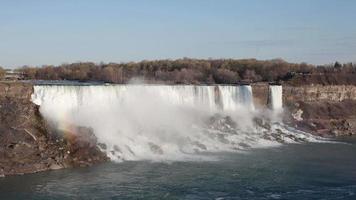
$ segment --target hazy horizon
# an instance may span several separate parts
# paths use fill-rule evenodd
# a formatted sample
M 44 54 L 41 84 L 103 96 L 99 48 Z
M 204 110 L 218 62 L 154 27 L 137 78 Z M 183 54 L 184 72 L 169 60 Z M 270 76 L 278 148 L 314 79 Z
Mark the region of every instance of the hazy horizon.
M 3 0 L 0 10 L 0 66 L 8 68 L 19 67 L 25 65 L 36 66 L 47 65 L 57 65 L 76 62 L 128 62 L 133 61 L 188 58 L 206 59 L 211 58 L 229 58 L 236 59 L 255 58 L 261 60 L 268 60 L 276 58 L 281 58 L 289 62 L 306 62 L 312 64 L 328 64 L 336 61 L 343 62 L 356 62 L 356 27 L 353 22 L 356 17 L 356 1 L 322 0 L 305 0 L 293 1 L 273 0 L 269 1 L 253 0 L 226 0 L 217 2 L 212 0 L 180 1 L 165 1 L 161 0 L 153 1 L 109 1 L 100 2 L 79 0 L 74 2 L 68 0 L 52 2 L 42 0 L 34 1 L 17 1 Z

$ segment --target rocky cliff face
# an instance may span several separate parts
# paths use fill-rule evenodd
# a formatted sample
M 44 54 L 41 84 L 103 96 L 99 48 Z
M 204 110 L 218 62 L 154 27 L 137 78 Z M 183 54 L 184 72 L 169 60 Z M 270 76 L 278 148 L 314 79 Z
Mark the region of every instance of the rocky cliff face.
M 297 86 L 283 85 L 283 102 L 285 110 L 285 122 L 300 129 L 322 136 L 330 136 L 349 135 L 356 134 L 356 86 L 348 85 L 311 85 Z M 268 107 L 268 99 L 269 89 L 268 84 L 257 84 L 252 86 L 254 95 L 254 101 L 257 107 L 264 108 Z
M 261 83 L 259 84 L 254 84 L 250 87 L 252 87 L 253 95 L 254 105 L 258 108 L 267 108 L 269 99 L 269 85 L 265 83 Z
M 301 101 L 306 102 L 319 102 L 323 101 L 330 102 L 340 102 L 348 100 L 356 101 L 356 86 L 348 85 L 313 85 L 309 86 L 301 86 L 297 87 L 291 86 L 283 86 L 283 93 L 284 101 L 288 103 L 289 102 Z
M 319 85 L 312 85 L 310 86 L 301 86 L 297 87 L 289 86 L 284 86 L 283 91 L 283 100 L 285 105 L 289 110 L 290 120 L 298 128 L 313 132 L 315 134 L 323 136 L 330 136 L 349 135 L 356 134 L 356 86 L 342 85 L 338 86 L 326 85 L 327 86 Z
M 36 105 L 31 102 L 31 95 L 33 91 L 33 86 L 29 84 L 19 83 L 0 83 L 0 115 L 1 119 L 0 124 L 0 176 L 39 172 L 45 170 L 65 168 L 76 166 L 86 166 L 107 160 L 107 158 L 97 147 L 95 138 L 90 129 L 77 127 L 74 127 L 72 132 L 64 133 L 56 133 L 51 130 L 41 116 Z

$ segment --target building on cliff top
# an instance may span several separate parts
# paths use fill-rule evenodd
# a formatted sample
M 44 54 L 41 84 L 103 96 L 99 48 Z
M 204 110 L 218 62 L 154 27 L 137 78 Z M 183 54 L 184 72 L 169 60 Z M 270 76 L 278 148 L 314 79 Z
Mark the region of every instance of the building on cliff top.
M 7 69 L 5 70 L 6 72 L 4 78 L 6 80 L 14 80 L 12 81 L 18 80 L 22 80 L 24 77 L 23 73 L 21 72 L 16 71 L 11 69 Z

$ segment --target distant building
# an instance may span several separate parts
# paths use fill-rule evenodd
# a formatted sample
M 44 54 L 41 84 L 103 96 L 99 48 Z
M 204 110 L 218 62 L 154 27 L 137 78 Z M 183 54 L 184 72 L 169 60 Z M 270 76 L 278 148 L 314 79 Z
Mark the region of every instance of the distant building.
M 23 75 L 22 73 L 14 70 L 8 69 L 4 70 L 6 71 L 4 78 L 6 80 L 22 80 L 24 76 Z

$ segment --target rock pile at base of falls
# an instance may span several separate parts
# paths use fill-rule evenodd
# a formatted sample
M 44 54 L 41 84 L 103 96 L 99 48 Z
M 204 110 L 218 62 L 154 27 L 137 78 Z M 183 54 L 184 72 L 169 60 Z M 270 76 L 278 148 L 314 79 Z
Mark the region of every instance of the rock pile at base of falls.
M 254 117 L 253 120 L 252 127 L 247 128 L 245 127 L 239 127 L 239 123 L 235 122 L 230 116 L 225 116 L 217 114 L 208 119 L 207 124 L 207 134 L 216 134 L 220 141 L 233 144 L 229 139 L 230 135 L 235 135 L 239 137 L 240 143 L 235 144 L 237 149 L 244 149 L 249 148 L 254 146 L 252 145 L 262 139 L 268 141 L 280 143 L 300 142 L 304 142 L 308 141 L 307 137 L 312 137 L 311 135 L 306 133 L 300 132 L 292 132 L 295 130 L 289 130 L 291 128 L 281 122 L 273 122 L 268 118 L 258 117 Z
M 54 134 L 43 119 L 38 110 L 38 106 L 31 102 L 31 95 L 33 91 L 33 86 L 29 84 L 19 83 L 0 83 L 0 153 L 0 176 L 15 175 L 72 167 L 77 166 L 86 166 L 101 162 L 108 160 L 105 154 L 97 149 L 94 137 L 87 137 L 93 133 L 88 129 L 84 128 L 76 128 L 74 132 L 64 135 L 74 135 L 70 139 Z

